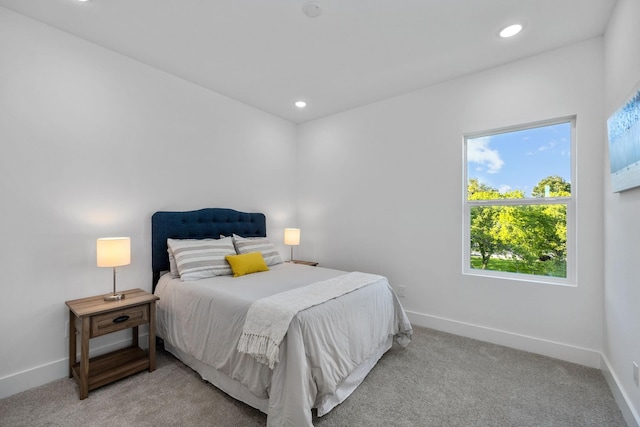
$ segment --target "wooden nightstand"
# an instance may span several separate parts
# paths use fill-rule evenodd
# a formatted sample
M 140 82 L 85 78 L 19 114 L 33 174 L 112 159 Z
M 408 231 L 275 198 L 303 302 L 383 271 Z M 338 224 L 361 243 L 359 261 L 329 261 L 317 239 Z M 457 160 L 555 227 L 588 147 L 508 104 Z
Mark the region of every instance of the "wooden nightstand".
M 297 260 L 293 260 L 293 263 L 298 264 L 306 265 L 311 266 L 317 266 L 318 264 L 318 262 L 309 261 Z
M 126 297 L 118 301 L 104 301 L 104 295 L 68 301 L 64 303 L 69 307 L 69 377 L 75 377 L 79 384 L 79 399 L 85 399 L 88 395 L 89 391 L 130 375 L 148 369 L 151 373 L 155 368 L 155 317 L 157 296 L 139 289 L 135 289 L 122 292 Z M 132 328 L 132 342 L 131 346 L 89 359 L 89 343 L 91 338 L 130 328 Z M 138 346 L 138 327 L 144 324 L 149 324 L 149 347 L 147 352 Z M 80 361 L 76 362 L 76 330 L 80 336 L 81 354 Z

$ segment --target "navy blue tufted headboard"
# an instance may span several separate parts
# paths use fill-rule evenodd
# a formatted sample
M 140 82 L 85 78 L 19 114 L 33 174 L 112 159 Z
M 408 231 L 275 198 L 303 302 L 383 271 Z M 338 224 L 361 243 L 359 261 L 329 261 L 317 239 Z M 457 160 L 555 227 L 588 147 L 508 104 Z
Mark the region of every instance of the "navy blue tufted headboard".
M 169 263 L 167 249 L 167 238 L 182 239 L 196 239 L 213 238 L 218 239 L 221 235 L 230 236 L 234 233 L 244 237 L 266 237 L 266 219 L 263 213 L 245 213 L 230 209 L 218 208 L 206 208 L 194 211 L 176 212 L 157 212 L 151 217 L 152 227 L 152 257 L 153 287 L 154 291 L 161 272 L 169 270 Z

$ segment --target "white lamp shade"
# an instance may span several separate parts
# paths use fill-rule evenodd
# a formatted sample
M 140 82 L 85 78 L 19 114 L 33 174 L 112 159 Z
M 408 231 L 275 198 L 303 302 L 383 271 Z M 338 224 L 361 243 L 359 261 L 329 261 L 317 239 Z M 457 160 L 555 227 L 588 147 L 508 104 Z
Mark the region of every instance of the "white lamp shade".
M 101 238 L 97 239 L 96 253 L 97 255 L 97 267 L 114 267 L 127 265 L 131 263 L 130 238 L 128 237 L 114 237 L 110 238 Z
M 299 245 L 300 243 L 300 229 L 296 228 L 285 228 L 284 235 L 284 244 L 287 245 Z

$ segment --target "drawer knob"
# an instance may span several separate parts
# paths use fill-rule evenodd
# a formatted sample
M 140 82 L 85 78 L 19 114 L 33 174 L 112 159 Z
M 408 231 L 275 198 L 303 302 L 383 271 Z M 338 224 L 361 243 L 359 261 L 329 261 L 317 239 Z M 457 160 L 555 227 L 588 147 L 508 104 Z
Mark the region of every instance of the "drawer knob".
M 113 323 L 121 323 L 126 321 L 130 318 L 129 317 L 128 315 L 123 315 L 118 317 L 117 317 L 113 319 Z

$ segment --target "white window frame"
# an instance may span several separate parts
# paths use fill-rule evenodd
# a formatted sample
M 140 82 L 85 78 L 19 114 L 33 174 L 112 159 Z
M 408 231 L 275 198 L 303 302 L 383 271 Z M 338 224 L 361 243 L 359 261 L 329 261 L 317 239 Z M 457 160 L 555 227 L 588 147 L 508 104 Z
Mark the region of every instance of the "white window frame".
M 536 283 L 572 286 L 576 286 L 576 203 L 577 195 L 576 166 L 576 116 L 564 117 L 485 131 L 466 133 L 463 136 L 463 250 L 462 271 L 464 275 L 478 276 L 513 280 Z M 563 123 L 570 123 L 571 133 L 570 150 L 571 184 L 571 197 L 542 198 L 499 199 L 488 201 L 468 200 L 468 182 L 467 141 L 471 139 L 553 125 Z M 477 269 L 471 268 L 470 227 L 470 220 L 471 208 L 475 206 L 506 206 L 529 205 L 549 205 L 552 204 L 566 204 L 567 249 L 566 268 L 566 277 L 554 277 L 521 273 L 516 273 Z

